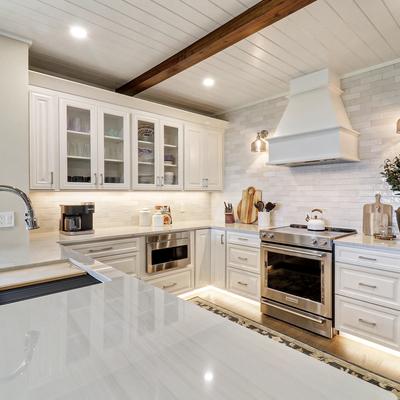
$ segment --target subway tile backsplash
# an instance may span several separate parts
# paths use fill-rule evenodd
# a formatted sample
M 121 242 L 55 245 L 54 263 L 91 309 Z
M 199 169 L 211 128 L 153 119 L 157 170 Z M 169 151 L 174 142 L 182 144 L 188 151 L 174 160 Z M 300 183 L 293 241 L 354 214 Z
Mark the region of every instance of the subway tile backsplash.
M 305 216 L 313 208 L 322 208 L 329 225 L 362 229 L 362 205 L 374 201 L 374 194 L 379 191 L 382 195 L 382 201 L 391 204 L 396 208 L 400 206 L 400 196 L 394 196 L 380 175 L 384 160 L 400 153 L 400 135 L 395 134 L 396 122 L 400 117 L 400 63 L 360 74 L 342 80 L 343 100 L 353 128 L 360 133 L 360 152 L 361 162 L 352 164 L 321 165 L 291 168 L 265 165 L 265 154 L 250 153 L 250 143 L 254 140 L 257 131 L 263 129 L 273 132 L 277 125 L 287 104 L 287 98 L 283 97 L 267 101 L 222 116 L 231 122 L 225 136 L 225 192 L 212 194 L 212 203 L 213 217 L 219 219 L 223 218 L 223 201 L 229 201 L 237 204 L 241 196 L 241 190 L 251 185 L 263 191 L 263 199 L 279 203 L 273 215 L 273 222 L 277 225 L 292 223 L 304 223 Z

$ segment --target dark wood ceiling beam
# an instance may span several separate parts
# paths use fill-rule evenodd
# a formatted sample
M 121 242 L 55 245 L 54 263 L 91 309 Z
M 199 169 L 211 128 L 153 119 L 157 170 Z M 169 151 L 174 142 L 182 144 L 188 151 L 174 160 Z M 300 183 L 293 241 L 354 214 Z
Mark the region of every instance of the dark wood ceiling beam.
M 120 93 L 133 96 L 175 75 L 244 39 L 249 36 L 312 3 L 317 0 L 263 0 L 258 3 L 244 12 L 223 25 L 154 67 L 115 90 Z

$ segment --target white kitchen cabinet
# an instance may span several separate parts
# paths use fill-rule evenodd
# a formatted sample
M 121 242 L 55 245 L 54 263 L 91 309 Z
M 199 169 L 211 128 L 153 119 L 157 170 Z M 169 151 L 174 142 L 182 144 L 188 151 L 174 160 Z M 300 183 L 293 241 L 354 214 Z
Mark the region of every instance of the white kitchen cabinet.
M 211 267 L 210 269 L 211 254 L 210 249 L 211 251 L 210 231 L 209 228 L 195 231 L 195 287 L 198 288 L 209 285 L 211 280 Z
M 98 163 L 99 187 L 106 190 L 113 189 L 129 189 L 131 184 L 130 179 L 130 143 L 129 120 L 129 112 L 123 109 L 113 108 L 111 106 L 101 105 L 98 108 Z
M 226 234 L 224 230 L 213 229 L 211 232 L 211 285 L 221 288 L 225 288 L 226 284 Z
M 38 88 L 30 91 L 30 183 L 30 189 L 57 189 L 59 185 L 58 162 L 58 98 L 53 92 Z
M 129 112 L 125 109 L 98 102 L 83 99 L 72 96 L 60 98 L 60 188 L 65 189 L 126 189 L 130 188 Z
M 151 114 L 136 114 L 133 118 L 133 161 L 132 165 L 133 179 L 133 187 L 137 189 L 150 190 L 181 190 L 183 187 L 183 127 L 180 122 L 171 120 L 163 119 Z
M 204 191 L 222 190 L 223 186 L 223 133 L 221 132 L 208 130 L 207 128 L 197 125 L 191 125 L 189 124 L 185 126 L 185 190 L 206 190 Z

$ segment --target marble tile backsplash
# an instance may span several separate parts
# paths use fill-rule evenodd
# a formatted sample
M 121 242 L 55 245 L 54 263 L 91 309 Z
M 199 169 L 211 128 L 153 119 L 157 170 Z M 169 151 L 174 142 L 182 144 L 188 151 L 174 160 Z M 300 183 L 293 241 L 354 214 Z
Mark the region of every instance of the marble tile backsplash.
M 400 153 L 400 135 L 396 135 L 396 122 L 400 117 L 400 63 L 398 63 L 343 79 L 341 84 L 344 92 L 342 96 L 348 115 L 354 129 L 360 132 L 360 152 L 361 162 L 351 164 L 321 165 L 291 168 L 265 165 L 265 154 L 250 153 L 250 145 L 259 129 L 267 129 L 273 132 L 277 125 L 287 104 L 287 97 L 277 98 L 222 116 L 231 122 L 225 136 L 225 190 L 221 193 L 214 193 L 211 200 L 213 217 L 219 219 L 223 218 L 223 201 L 238 202 L 243 189 L 251 185 L 263 191 L 263 199 L 279 203 L 273 215 L 273 222 L 278 225 L 293 223 L 304 223 L 305 216 L 313 208 L 321 208 L 329 225 L 362 229 L 362 204 L 374 202 L 374 193 L 381 192 L 382 201 L 391 204 L 396 208 L 400 206 L 400 196 L 394 196 L 380 174 L 384 160 Z
M 121 226 L 138 225 L 138 210 L 144 207 L 153 208 L 156 204 L 167 205 L 171 206 L 173 221 L 201 220 L 210 219 L 210 194 L 201 192 L 110 192 L 97 192 L 93 191 L 89 192 L 37 192 L 30 192 L 31 199 L 40 223 L 41 232 L 55 231 L 58 230 L 60 213 L 60 204 L 79 204 L 82 202 L 95 201 L 94 228 L 103 228 Z

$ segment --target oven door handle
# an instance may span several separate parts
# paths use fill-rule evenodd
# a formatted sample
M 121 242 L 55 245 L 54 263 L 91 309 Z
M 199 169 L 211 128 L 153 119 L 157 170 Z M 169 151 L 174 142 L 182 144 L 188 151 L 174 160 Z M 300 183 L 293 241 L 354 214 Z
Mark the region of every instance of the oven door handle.
M 290 248 L 281 246 L 263 245 L 261 246 L 267 250 L 277 251 L 281 253 L 289 255 L 291 254 L 295 254 L 314 257 L 323 258 L 327 256 L 327 253 L 314 251 L 305 251 L 303 250 Z

